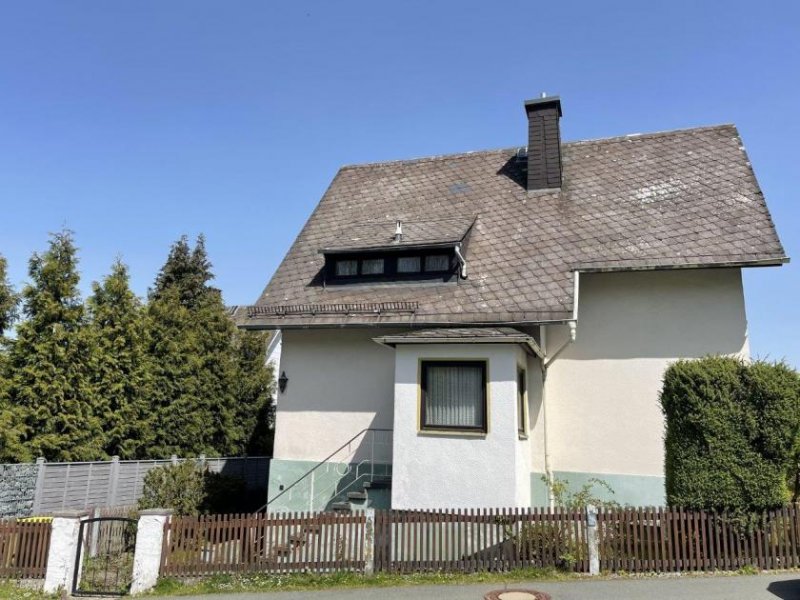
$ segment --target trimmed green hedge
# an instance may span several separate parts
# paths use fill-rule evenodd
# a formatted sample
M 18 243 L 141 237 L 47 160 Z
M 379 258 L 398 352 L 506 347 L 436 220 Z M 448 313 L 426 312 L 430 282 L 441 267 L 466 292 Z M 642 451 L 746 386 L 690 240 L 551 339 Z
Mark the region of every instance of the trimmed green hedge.
M 666 490 L 668 504 L 701 509 L 728 509 L 738 512 L 750 512 L 780 506 L 790 499 L 787 477 L 796 463 L 796 452 L 800 420 L 800 375 L 783 363 L 772 364 L 760 361 L 746 363 L 734 358 L 710 357 L 697 360 L 680 360 L 666 370 L 660 401 L 666 420 L 665 450 Z

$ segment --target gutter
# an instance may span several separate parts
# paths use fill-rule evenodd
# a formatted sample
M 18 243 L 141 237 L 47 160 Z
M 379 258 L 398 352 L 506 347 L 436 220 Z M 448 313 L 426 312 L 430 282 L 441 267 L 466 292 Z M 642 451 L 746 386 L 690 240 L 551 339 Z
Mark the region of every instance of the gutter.
M 552 488 L 553 480 L 548 433 L 547 410 L 547 376 L 549 368 L 562 352 L 570 345 L 575 342 L 577 335 L 578 307 L 579 303 L 579 281 L 580 275 L 579 271 L 574 271 L 573 319 L 567 322 L 569 329 L 569 337 L 551 356 L 547 350 L 545 325 L 540 325 L 540 343 L 545 352 L 545 358 L 541 358 L 542 386 L 542 406 L 544 461 L 545 476 L 548 484 L 548 503 L 550 507 L 554 506 L 554 498 Z

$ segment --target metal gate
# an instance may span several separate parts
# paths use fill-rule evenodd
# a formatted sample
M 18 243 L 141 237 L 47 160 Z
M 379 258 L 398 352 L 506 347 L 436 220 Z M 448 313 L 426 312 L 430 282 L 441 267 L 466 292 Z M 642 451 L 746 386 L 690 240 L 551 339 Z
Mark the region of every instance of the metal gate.
M 131 585 L 137 520 L 119 517 L 104 517 L 83 520 L 80 524 L 78 550 L 76 558 L 72 594 L 76 596 L 121 596 L 127 594 Z

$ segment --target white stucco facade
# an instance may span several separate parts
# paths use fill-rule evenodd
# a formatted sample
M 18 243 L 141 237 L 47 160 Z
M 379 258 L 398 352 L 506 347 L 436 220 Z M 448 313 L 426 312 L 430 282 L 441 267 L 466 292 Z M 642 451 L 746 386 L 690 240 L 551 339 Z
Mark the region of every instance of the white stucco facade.
M 393 350 L 377 344 L 371 339 L 387 330 L 372 329 L 287 330 L 283 332 L 280 372 L 285 372 L 289 380 L 285 392 L 278 394 L 277 403 L 274 457 L 278 459 L 319 461 L 361 430 L 369 428 L 391 428 L 393 424 L 394 365 L 395 359 Z
M 559 472 L 659 476 L 663 475 L 663 419 L 658 401 L 664 372 L 670 363 L 680 358 L 697 358 L 710 354 L 749 355 L 743 290 L 739 268 L 581 275 L 577 341 L 567 348 L 550 367 L 547 381 L 548 439 L 552 470 Z M 567 337 L 567 327 L 549 327 L 546 336 L 547 352 L 553 352 Z
M 442 507 L 444 497 L 449 507 L 458 508 L 501 506 L 527 506 L 529 502 L 529 458 L 528 443 L 518 435 L 517 388 L 517 370 L 527 362 L 520 346 L 507 344 L 410 344 L 397 346 L 396 353 L 392 508 L 402 509 Z M 438 359 L 484 360 L 487 365 L 487 430 L 486 434 L 424 431 L 420 427 L 420 361 Z M 522 472 L 524 484 L 517 485 Z
M 658 401 L 664 371 L 673 360 L 716 354 L 749 356 L 742 280 L 739 268 L 622 273 L 582 274 L 580 280 L 577 338 L 549 365 L 544 385 L 540 359 L 516 344 L 399 344 L 395 349 L 374 343 L 373 338 L 399 331 L 375 328 L 353 329 L 285 330 L 280 368 L 290 380 L 278 401 L 275 455 L 285 472 L 271 474 L 271 488 L 286 485 L 363 428 L 393 428 L 393 442 L 384 460 L 392 465 L 392 508 L 413 508 L 526 506 L 546 503 L 540 480 L 546 469 L 545 454 L 552 474 L 577 486 L 595 476 L 617 489 L 617 501 L 634 504 L 663 503 L 663 420 Z M 419 427 L 420 361 L 424 359 L 482 359 L 488 363 L 488 432 L 484 435 L 425 432 Z M 522 328 L 539 339 L 546 353 L 553 354 L 569 339 L 566 324 Z M 523 367 L 527 375 L 527 433 L 518 433 L 517 372 Z M 351 463 L 364 456 L 356 448 Z

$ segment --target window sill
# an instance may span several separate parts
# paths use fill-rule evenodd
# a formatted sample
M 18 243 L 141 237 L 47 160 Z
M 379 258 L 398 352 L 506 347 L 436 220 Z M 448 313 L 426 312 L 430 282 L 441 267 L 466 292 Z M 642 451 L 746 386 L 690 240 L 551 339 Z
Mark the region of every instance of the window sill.
M 419 429 L 417 434 L 422 436 L 443 437 L 459 437 L 482 438 L 487 438 L 488 432 L 470 430 L 448 429 Z

